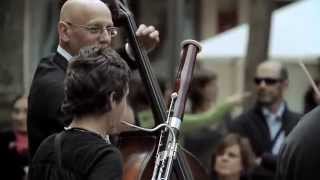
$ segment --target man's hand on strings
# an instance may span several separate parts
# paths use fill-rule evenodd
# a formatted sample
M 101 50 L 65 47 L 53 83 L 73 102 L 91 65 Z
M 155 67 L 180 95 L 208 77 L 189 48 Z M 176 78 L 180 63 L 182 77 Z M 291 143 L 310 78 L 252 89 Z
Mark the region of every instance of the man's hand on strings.
M 145 24 L 141 24 L 138 28 L 136 32 L 136 35 L 142 46 L 149 52 L 153 50 L 160 41 L 159 35 L 159 31 L 154 28 L 156 27 L 152 26 L 146 26 Z

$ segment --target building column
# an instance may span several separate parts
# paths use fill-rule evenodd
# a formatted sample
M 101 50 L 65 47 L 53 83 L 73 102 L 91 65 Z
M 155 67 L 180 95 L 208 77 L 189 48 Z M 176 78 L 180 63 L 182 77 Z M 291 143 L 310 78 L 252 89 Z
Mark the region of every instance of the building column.
M 202 0 L 200 9 L 201 9 L 200 13 L 201 29 L 200 27 L 201 35 L 201 40 L 203 40 L 213 36 L 217 33 L 217 19 L 218 13 L 217 15 L 218 9 L 218 0 Z
M 238 20 L 239 24 L 247 23 L 249 22 L 250 4 L 250 0 L 242 0 L 238 1 L 238 18 L 239 18 Z

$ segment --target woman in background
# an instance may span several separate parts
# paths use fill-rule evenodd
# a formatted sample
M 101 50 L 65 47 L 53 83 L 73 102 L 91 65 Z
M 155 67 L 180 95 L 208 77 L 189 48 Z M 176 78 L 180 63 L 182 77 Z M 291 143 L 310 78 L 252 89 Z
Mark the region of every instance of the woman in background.
M 212 179 L 215 180 L 248 180 L 250 176 L 250 172 L 255 166 L 255 161 L 254 154 L 248 139 L 242 137 L 236 134 L 227 134 L 217 146 L 215 152 L 212 156 L 212 167 L 211 165 Z
M 249 92 L 235 94 L 228 97 L 222 102 L 216 105 L 217 89 L 217 75 L 209 69 L 205 68 L 199 63 L 195 67 L 194 74 L 193 78 L 191 82 L 190 89 L 184 115 L 182 126 L 180 130 L 186 135 L 192 133 L 195 129 L 215 125 L 224 120 L 225 115 L 231 112 L 234 108 L 242 103 L 244 99 L 250 96 Z M 138 77 L 131 79 L 130 86 L 132 90 L 130 96 L 130 101 L 135 103 L 133 107 L 138 117 L 139 122 L 142 127 L 150 128 L 154 126 L 153 116 L 150 110 L 149 105 L 148 98 L 146 97 L 146 93 L 142 83 Z M 170 95 L 172 91 L 171 87 L 166 87 L 165 82 L 161 79 L 160 84 L 161 90 L 164 95 L 164 97 L 168 105 L 170 102 Z
M 12 128 L 3 130 L 0 133 L 0 154 L 1 158 L 0 169 L 0 175 L 1 179 L 16 180 L 22 180 L 26 178 L 29 161 L 28 147 L 27 130 L 26 124 L 27 118 L 27 111 L 28 105 L 26 96 L 19 95 L 15 99 L 12 105 L 11 118 Z

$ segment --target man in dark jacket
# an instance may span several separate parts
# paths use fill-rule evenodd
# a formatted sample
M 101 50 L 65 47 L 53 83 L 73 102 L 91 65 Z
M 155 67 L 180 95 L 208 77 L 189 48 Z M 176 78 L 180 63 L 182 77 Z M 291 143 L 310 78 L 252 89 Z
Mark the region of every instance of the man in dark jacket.
M 256 85 L 257 100 L 255 105 L 249 110 L 238 117 L 229 124 L 230 131 L 238 133 L 248 138 L 258 159 L 260 166 L 254 174 L 260 179 L 273 179 L 276 168 L 276 159 L 280 148 L 285 138 L 297 123 L 300 117 L 300 115 L 289 110 L 284 99 L 284 93 L 288 86 L 288 72 L 280 63 L 267 61 L 260 64 L 257 69 L 254 81 Z
M 69 0 L 61 7 L 60 20 L 58 25 L 59 39 L 59 45 L 56 53 L 48 57 L 42 59 L 36 70 L 32 83 L 29 96 L 28 122 L 29 142 L 29 147 L 31 158 L 43 139 L 54 133 L 62 130 L 66 122 L 70 122 L 71 118 L 63 114 L 60 109 L 64 96 L 64 87 L 63 83 L 67 66 L 72 57 L 78 54 L 79 49 L 85 46 L 94 45 L 101 47 L 109 47 L 111 43 L 112 38 L 117 35 L 117 29 L 114 25 L 109 7 L 100 0 Z M 152 49 L 159 40 L 159 32 L 152 26 L 140 25 L 136 33 L 140 41 L 145 48 Z M 119 52 L 129 65 L 133 63 L 130 58 L 130 45 L 126 44 Z

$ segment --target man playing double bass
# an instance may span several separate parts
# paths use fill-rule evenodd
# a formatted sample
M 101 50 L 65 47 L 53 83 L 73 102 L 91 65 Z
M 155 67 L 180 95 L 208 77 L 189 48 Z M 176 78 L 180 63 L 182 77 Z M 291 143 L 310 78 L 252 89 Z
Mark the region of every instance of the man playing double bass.
M 99 47 L 110 47 L 112 39 L 118 32 L 112 21 L 112 16 L 108 5 L 99 0 L 67 0 L 61 8 L 59 24 L 58 23 L 59 43 L 56 53 L 41 60 L 36 70 L 32 83 L 29 96 L 28 125 L 30 154 L 32 158 L 42 140 L 54 133 L 61 131 L 66 124 L 66 122 L 70 122 L 71 118 L 62 113 L 60 108 L 64 97 L 64 86 L 63 82 L 65 77 L 67 66 L 73 56 L 77 55 L 80 48 L 91 45 L 95 45 Z M 159 41 L 159 32 L 152 26 L 148 26 L 141 24 L 135 33 L 143 46 L 147 49 L 152 49 Z M 130 59 L 131 56 L 130 52 L 132 48 L 127 44 L 117 52 L 124 58 L 131 67 L 135 65 L 134 60 Z

